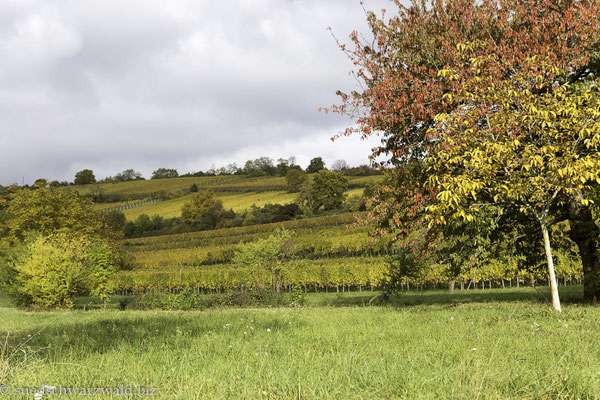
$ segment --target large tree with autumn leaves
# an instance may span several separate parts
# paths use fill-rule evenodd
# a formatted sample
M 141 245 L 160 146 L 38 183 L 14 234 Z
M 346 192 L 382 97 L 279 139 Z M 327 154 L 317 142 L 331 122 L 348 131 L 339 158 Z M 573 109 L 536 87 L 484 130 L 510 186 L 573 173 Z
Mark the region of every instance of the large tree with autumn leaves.
M 584 292 L 587 299 L 600 298 L 600 267 L 596 253 L 600 231 L 592 219 L 593 201 L 600 185 L 600 94 L 596 81 L 599 72 L 600 24 L 597 1 L 559 0 L 452 0 L 422 0 L 406 6 L 394 0 L 396 12 L 390 17 L 367 13 L 373 39 L 367 43 L 356 33 L 351 34 L 352 46 L 340 45 L 356 66 L 354 73 L 362 83 L 362 90 L 340 94 L 342 102 L 329 110 L 351 116 L 356 124 L 342 134 L 381 135 L 383 144 L 372 155 L 384 158 L 383 167 L 390 171 L 386 186 L 378 192 L 371 215 L 383 229 L 404 233 L 417 225 L 433 227 L 455 220 L 467 222 L 493 212 L 506 229 L 516 219 L 527 219 L 536 225 L 544 246 L 549 274 L 553 277 L 552 253 L 548 227 L 557 221 L 569 220 L 571 239 L 577 244 L 584 268 Z M 554 307 L 560 310 L 558 293 L 553 289 Z

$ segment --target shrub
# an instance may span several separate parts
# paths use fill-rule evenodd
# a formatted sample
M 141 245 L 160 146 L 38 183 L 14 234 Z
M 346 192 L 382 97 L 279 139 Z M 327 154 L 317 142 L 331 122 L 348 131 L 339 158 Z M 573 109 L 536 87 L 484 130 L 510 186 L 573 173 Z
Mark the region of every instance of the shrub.
M 50 236 L 34 235 L 18 246 L 14 246 L 6 267 L 7 275 L 3 275 L 3 282 L 5 287 L 15 298 L 18 305 L 25 306 L 37 306 L 47 308 L 71 308 L 73 304 L 73 298 L 77 295 L 91 293 L 106 301 L 112 290 L 108 283 L 110 275 L 114 272 L 117 258 L 116 254 L 108 244 L 99 239 L 93 239 L 83 236 L 70 236 L 61 233 Z

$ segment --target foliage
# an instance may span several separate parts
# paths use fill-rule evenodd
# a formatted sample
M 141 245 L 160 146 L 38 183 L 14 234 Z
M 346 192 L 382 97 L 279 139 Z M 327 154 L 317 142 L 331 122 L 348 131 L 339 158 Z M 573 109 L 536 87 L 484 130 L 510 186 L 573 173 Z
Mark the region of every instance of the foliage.
M 266 269 L 273 275 L 275 282 L 274 289 L 278 294 L 280 291 L 280 276 L 285 266 L 285 261 L 288 254 L 289 243 L 291 236 L 289 231 L 282 229 L 265 239 L 261 239 L 257 241 L 248 243 L 242 246 L 234 259 L 234 263 L 242 265 L 249 269 L 257 281 L 257 287 L 261 287 L 260 277 L 260 273 Z
M 348 169 L 350 168 L 348 163 L 345 160 L 341 159 L 333 162 L 331 166 L 331 170 L 335 171 L 339 171 L 343 172 Z
M 338 172 L 322 170 L 313 175 L 312 182 L 306 183 L 299 194 L 298 201 L 309 213 L 316 213 L 321 210 L 330 210 L 343 207 L 345 196 L 344 192 L 348 189 L 348 180 Z
M 298 205 L 294 203 L 284 205 L 267 203 L 262 208 L 255 205 L 252 205 L 249 210 L 238 216 L 239 220 L 238 219 L 232 224 L 237 226 L 244 225 L 253 225 L 260 224 L 275 223 L 294 219 L 302 214 Z
M 92 170 L 88 169 L 84 169 L 84 170 L 77 172 L 75 176 L 74 184 L 76 185 L 80 185 L 91 184 L 96 182 L 96 179 Z
M 290 169 L 286 175 L 286 180 L 288 187 L 288 191 L 291 193 L 300 192 L 301 188 L 305 183 L 308 179 L 308 175 L 303 171 L 299 169 Z
M 117 174 L 113 177 L 109 177 L 104 180 L 107 182 L 125 182 L 138 180 L 142 180 L 144 179 L 141 173 L 136 171 L 132 169 L 127 169 Z
M 20 189 L 10 195 L 6 212 L 9 219 L 3 223 L 8 240 L 14 243 L 24 239 L 28 231 L 36 231 L 46 235 L 58 232 L 76 232 L 82 235 L 116 238 L 118 234 L 112 230 L 108 222 L 93 210 L 91 202 L 65 190 L 40 188 L 36 190 Z
M 353 49 L 341 47 L 357 66 L 356 77 L 364 83 L 362 91 L 349 94 L 339 93 L 343 103 L 330 109 L 354 118 L 356 125 L 344 134 L 358 133 L 365 137 L 380 132 L 384 138 L 382 145 L 374 150 L 374 156 L 387 156 L 384 165 L 397 169 L 389 186 L 377 192 L 372 214 L 380 223 L 381 228 L 406 234 L 409 229 L 419 225 L 423 218 L 443 223 L 454 216 L 468 221 L 479 217 L 478 211 L 485 206 L 500 214 L 508 212 L 529 214 L 538 225 L 545 240 L 549 270 L 552 276 L 552 260 L 547 226 L 551 221 L 566 218 L 564 208 L 585 210 L 577 213 L 568 212 L 573 232 L 581 227 L 576 222 L 589 214 L 589 190 L 596 187 L 596 125 L 597 89 L 593 83 L 600 65 L 597 54 L 600 43 L 597 2 L 570 2 L 501 0 L 485 2 L 435 0 L 430 3 L 417 1 L 406 7 L 397 2 L 398 14 L 386 20 L 368 12 L 368 21 L 375 40 L 363 43 L 357 33 L 352 33 Z M 586 245 L 596 246 L 598 228 L 594 227 L 585 233 L 575 232 L 581 255 L 596 252 Z M 600 293 L 600 285 L 586 285 L 586 297 Z M 595 257 L 586 257 L 587 271 L 594 271 Z M 593 273 L 586 280 L 598 280 Z
M 154 171 L 153 171 L 151 179 L 158 179 L 175 178 L 179 176 L 179 175 L 176 169 L 160 168 Z
M 360 195 L 353 195 L 348 197 L 347 197 L 344 203 L 344 210 L 350 212 L 366 211 L 366 202 L 364 197 Z
M 296 164 L 296 160 L 295 157 L 290 157 L 289 159 L 285 159 L 281 158 L 277 160 L 276 171 L 275 171 L 278 176 L 286 176 L 289 171 L 292 170 L 296 169 L 297 170 L 301 170 L 300 166 Z
M 324 169 L 325 168 L 325 164 L 321 157 L 316 157 L 310 160 L 310 162 L 306 169 L 306 172 L 311 173 L 316 173 Z
M 47 236 L 32 234 L 23 242 L 4 251 L 3 263 L 2 284 L 15 298 L 19 305 L 52 308 L 72 308 L 74 296 L 90 293 L 106 302 L 113 290 L 110 280 L 120 261 L 118 254 L 109 243 L 98 238 L 92 239 L 88 237 L 61 232 Z
M 204 191 L 197 193 L 192 193 L 190 197 L 190 201 L 185 204 L 182 208 L 181 218 L 185 223 L 196 226 L 202 229 L 210 229 L 219 228 L 225 225 L 229 221 L 235 217 L 234 211 L 225 211 L 221 200 L 215 199 L 214 195 L 212 191 Z

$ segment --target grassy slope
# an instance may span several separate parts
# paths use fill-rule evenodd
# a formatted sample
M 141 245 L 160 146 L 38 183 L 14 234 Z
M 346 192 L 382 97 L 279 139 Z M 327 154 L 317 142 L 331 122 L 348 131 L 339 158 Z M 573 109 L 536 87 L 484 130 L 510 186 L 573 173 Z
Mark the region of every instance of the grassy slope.
M 174 194 L 181 194 L 188 191 L 192 184 L 197 184 L 200 190 L 211 188 L 217 191 L 221 190 L 236 191 L 259 190 L 283 190 L 287 185 L 284 177 L 267 177 L 247 178 L 243 176 L 212 176 L 208 177 L 192 177 L 150 180 L 135 181 L 116 183 L 85 185 L 68 187 L 69 190 L 77 190 L 82 196 L 94 192 L 99 192 L 106 195 L 151 195 L 152 193 L 163 192 Z M 347 177 L 351 186 L 363 186 L 369 183 L 374 183 L 383 180 L 382 176 L 370 176 L 364 177 L 359 176 L 355 177 Z
M 287 204 L 293 202 L 297 194 L 280 191 L 266 191 L 262 192 L 244 192 L 240 193 L 234 192 L 215 192 L 216 197 L 222 200 L 225 209 L 232 209 L 236 212 L 240 212 L 249 209 L 252 205 L 263 206 L 268 203 L 279 204 Z M 165 218 L 177 217 L 181 216 L 181 208 L 189 199 L 189 194 L 175 199 L 138 207 L 123 211 L 128 220 L 135 220 L 140 214 L 155 215 L 159 215 Z M 363 189 L 354 189 L 347 192 L 348 195 L 362 194 Z
M 13 386 L 51 385 L 92 386 L 135 384 L 158 387 L 159 398 L 194 399 L 255 399 L 259 398 L 302 399 L 485 398 L 600 398 L 600 353 L 596 345 L 600 339 L 600 308 L 572 304 L 565 306 L 563 314 L 556 314 L 540 301 L 533 289 L 475 291 L 451 296 L 441 293 L 411 293 L 401 299 L 396 306 L 346 307 L 320 307 L 316 304 L 367 305 L 372 293 L 353 293 L 340 296 L 319 294 L 309 297 L 313 307 L 300 308 L 224 309 L 194 312 L 91 311 L 27 313 L 6 306 L 0 309 L 0 336 L 11 332 L 5 350 L 14 355 L 9 361 L 9 371 L 0 380 Z M 568 288 L 579 292 L 582 288 Z
M 266 192 L 247 192 L 243 193 L 227 192 L 216 192 L 216 197 L 222 200 L 225 209 L 232 209 L 237 212 L 245 210 L 254 204 L 260 206 L 269 203 L 285 204 L 293 201 L 296 196 L 283 191 L 270 191 Z M 181 216 L 181 207 L 188 201 L 190 196 L 186 195 L 175 199 L 129 209 L 124 212 L 127 219 L 134 220 L 141 214 L 154 215 L 160 215 L 166 218 L 178 217 Z

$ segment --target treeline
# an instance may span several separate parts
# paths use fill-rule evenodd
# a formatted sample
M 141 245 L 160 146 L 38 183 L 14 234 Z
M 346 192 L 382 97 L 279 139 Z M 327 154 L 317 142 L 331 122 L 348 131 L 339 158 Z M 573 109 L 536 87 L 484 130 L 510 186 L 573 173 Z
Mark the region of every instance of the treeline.
M 229 175 L 241 175 L 249 177 L 272 176 L 284 176 L 293 169 L 314 173 L 327 168 L 321 156 L 313 158 L 305 169 L 296 163 L 295 156 L 287 159 L 281 158 L 274 160 L 268 157 L 260 157 L 254 160 L 247 160 L 243 166 L 232 163 L 220 168 L 213 167 L 205 171 L 198 171 L 179 174 L 177 169 L 161 167 L 153 172 L 150 179 L 164 179 L 182 177 L 195 177 Z M 33 185 L 23 185 L 24 188 L 39 187 L 59 187 L 73 185 L 82 185 L 98 183 L 115 183 L 139 180 L 145 180 L 141 172 L 131 169 L 126 169 L 114 175 L 98 180 L 91 169 L 83 169 L 75 174 L 74 182 L 54 180 L 50 181 L 44 178 L 37 179 Z M 338 171 L 348 176 L 363 176 L 380 175 L 381 171 L 368 165 L 362 165 L 351 168 L 345 160 L 337 160 L 331 164 L 331 170 Z M 0 193 L 5 189 L 0 184 Z

